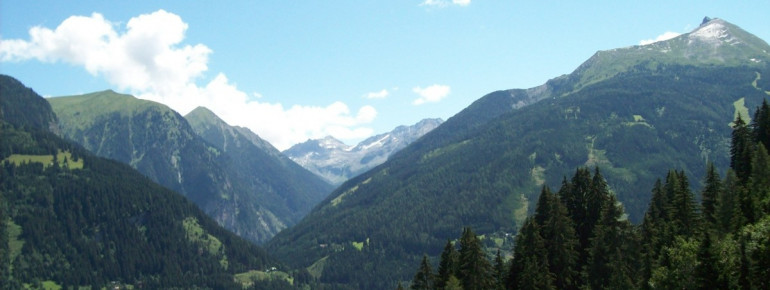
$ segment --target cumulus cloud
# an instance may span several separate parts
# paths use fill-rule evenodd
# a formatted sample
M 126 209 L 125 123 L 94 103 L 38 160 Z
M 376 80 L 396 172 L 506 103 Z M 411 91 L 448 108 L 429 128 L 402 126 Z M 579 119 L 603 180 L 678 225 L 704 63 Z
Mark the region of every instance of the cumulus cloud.
M 669 40 L 678 36 L 682 34 L 680 33 L 668 31 L 658 36 L 654 39 L 649 39 L 641 40 L 638 45 L 645 45 L 661 41 Z
M 36 26 L 29 30 L 29 40 L 15 39 L 3 39 L 0 43 L 0 62 L 15 62 L 33 60 L 49 63 L 62 62 L 82 67 L 94 76 L 102 77 L 120 90 L 126 90 L 138 97 L 160 102 L 184 114 L 199 106 L 206 106 L 230 124 L 247 127 L 280 149 L 285 149 L 292 145 L 310 138 L 319 138 L 329 135 L 342 139 L 365 138 L 373 133 L 371 129 L 362 126 L 373 121 L 378 112 L 371 106 L 363 106 L 354 115 L 345 103 L 336 102 L 324 107 L 295 105 L 286 109 L 282 104 L 256 101 L 262 96 L 255 93 L 251 96 L 240 90 L 223 73 L 219 73 L 204 85 L 198 85 L 198 81 L 203 83 L 211 49 L 202 44 L 190 45 L 182 44 L 188 26 L 178 15 L 162 10 L 132 18 L 123 26 L 109 21 L 97 12 L 89 16 L 71 16 L 54 29 Z
M 450 1 L 446 0 L 425 0 L 419 5 L 421 6 L 442 8 L 451 5 L 463 6 L 467 6 L 470 4 L 471 0 L 454 0 Z
M 450 86 L 442 85 L 435 84 L 424 88 L 417 87 L 413 88 L 413 92 L 417 93 L 420 96 L 412 102 L 415 105 L 420 105 L 426 103 L 431 103 L 438 102 L 448 96 L 451 91 Z

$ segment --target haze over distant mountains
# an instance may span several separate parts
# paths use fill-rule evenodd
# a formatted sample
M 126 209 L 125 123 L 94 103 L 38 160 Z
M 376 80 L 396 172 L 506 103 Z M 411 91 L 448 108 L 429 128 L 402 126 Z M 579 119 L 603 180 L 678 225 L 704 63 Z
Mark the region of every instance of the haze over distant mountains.
M 729 167 L 730 124 L 739 113 L 746 120 L 763 99 L 770 97 L 770 46 L 764 41 L 725 20 L 707 18 L 697 29 L 672 39 L 651 44 L 599 51 L 571 73 L 550 80 L 535 88 L 496 91 L 481 98 L 437 128 L 392 156 L 385 163 L 342 184 L 297 225 L 280 233 L 268 243 L 268 248 L 296 267 L 310 267 L 321 283 L 342 283 L 349 288 L 392 289 L 400 281 L 410 281 L 416 270 L 402 265 L 418 266 L 424 253 L 435 258 L 448 239 L 455 239 L 465 226 L 470 226 L 483 238 L 491 256 L 496 250 L 509 251 L 504 245 L 506 237 L 516 233 L 525 217 L 533 211 L 534 203 L 543 186 L 556 188 L 579 167 L 598 167 L 610 186 L 610 190 L 622 203 L 631 221 L 639 222 L 647 206 L 654 183 L 670 169 L 683 170 L 689 175 L 694 189 L 699 189 L 708 161 L 723 169 Z M 375 280 L 391 282 L 375 284 Z
M 331 184 L 338 185 L 352 177 L 356 176 L 386 161 L 388 157 L 437 127 L 444 121 L 440 119 L 425 119 L 411 126 L 400 126 L 389 132 L 370 137 L 354 146 L 349 146 L 331 136 L 321 139 L 310 140 L 293 146 L 283 152 L 287 156 L 310 171 L 318 175 Z

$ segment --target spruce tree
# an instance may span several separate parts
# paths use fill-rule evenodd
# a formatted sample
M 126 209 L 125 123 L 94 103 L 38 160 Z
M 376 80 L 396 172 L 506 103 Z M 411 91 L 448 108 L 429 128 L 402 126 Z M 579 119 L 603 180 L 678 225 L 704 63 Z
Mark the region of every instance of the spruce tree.
M 734 122 L 731 140 L 731 148 L 730 152 L 731 156 L 731 161 L 730 166 L 735 172 L 742 185 L 746 183 L 751 174 L 751 163 L 754 139 L 751 131 L 739 114 Z
M 568 214 L 570 218 L 574 223 L 576 236 L 579 242 L 578 247 L 579 259 L 576 267 L 581 268 L 585 265 L 588 256 L 587 250 L 590 246 L 590 239 L 593 233 L 593 229 L 600 216 L 602 200 L 600 192 L 606 191 L 606 186 L 594 186 L 592 177 L 590 171 L 586 168 L 578 168 L 570 183 L 567 190 L 560 189 L 560 197 L 567 209 Z
M 410 289 L 421 290 L 425 290 L 434 289 L 435 285 L 434 280 L 434 275 L 431 268 L 427 255 L 424 255 L 420 266 L 412 281 Z
M 705 181 L 705 185 L 702 192 L 702 216 L 706 228 L 710 229 L 714 229 L 717 222 L 717 213 L 716 215 L 717 201 L 718 197 L 722 191 L 722 186 L 721 179 L 714 164 L 710 162 L 706 174 Z
M 690 236 L 697 232 L 699 225 L 699 218 L 697 204 L 689 187 L 689 183 L 685 174 L 684 171 L 679 172 L 673 171 L 668 173 L 674 181 L 675 184 L 671 186 L 673 190 L 671 202 L 671 221 L 675 236 L 678 235 Z
M 718 259 L 713 252 L 712 245 L 712 241 L 709 233 L 704 233 L 697 254 L 698 263 L 695 269 L 695 280 L 698 289 L 726 289 L 728 288 L 726 283 L 720 279 L 720 273 L 717 267 Z
M 493 267 L 495 284 L 494 289 L 505 289 L 505 285 L 506 275 L 508 273 L 500 251 L 498 248 L 494 261 Z
M 445 287 L 450 277 L 454 276 L 455 278 L 458 274 L 459 260 L 459 255 L 455 248 L 455 247 L 451 240 L 448 240 L 440 257 L 440 261 L 438 271 L 438 275 L 436 281 L 437 288 L 441 289 Z
M 548 208 L 549 210 L 541 225 L 539 225 L 539 232 L 544 241 L 545 251 L 546 249 L 549 272 L 556 278 L 553 284 L 557 289 L 577 289 L 579 282 L 579 271 L 577 263 L 579 258 L 578 247 L 578 241 L 574 231 L 574 224 L 567 214 L 567 210 L 557 196 L 551 193 L 547 188 L 541 193 L 540 200 L 549 204 Z M 538 208 L 541 208 L 539 201 Z
M 716 211 L 718 226 L 722 234 L 732 233 L 735 230 L 733 220 L 735 210 L 739 208 L 736 203 L 738 199 L 736 196 L 740 188 L 739 182 L 733 170 L 728 168 L 723 184 L 723 188 L 718 197 L 717 207 Z
M 770 214 L 770 157 L 764 145 L 758 143 L 756 152 L 752 161 L 752 174 L 750 178 L 748 186 L 751 192 L 751 196 L 755 214 L 757 221 L 763 215 Z
M 617 202 L 613 195 L 609 195 L 608 204 L 602 209 L 600 221 L 596 225 L 591 247 L 589 251 L 589 258 L 588 263 L 585 269 L 585 275 L 588 286 L 592 289 L 602 289 L 610 287 L 610 283 L 614 278 L 616 284 L 626 281 L 632 281 L 633 274 L 624 255 L 629 247 L 629 232 L 630 224 L 625 220 L 621 220 L 623 213 L 622 207 L 616 204 Z
M 514 257 L 509 274 L 507 287 L 510 289 L 553 289 L 554 275 L 548 270 L 548 255 L 543 238 L 539 235 L 539 227 L 532 217 L 525 220 L 525 221 L 516 238 L 514 249 Z
M 758 107 L 755 113 L 754 119 L 752 121 L 751 128 L 753 132 L 754 137 L 754 141 L 762 144 L 766 148 L 770 149 L 770 107 L 768 103 L 767 99 L 764 99 L 762 105 Z
M 462 282 L 464 290 L 481 289 L 491 289 L 493 285 L 492 268 L 481 246 L 479 239 L 470 228 L 465 228 L 460 241 L 461 245 L 459 260 L 459 278 Z

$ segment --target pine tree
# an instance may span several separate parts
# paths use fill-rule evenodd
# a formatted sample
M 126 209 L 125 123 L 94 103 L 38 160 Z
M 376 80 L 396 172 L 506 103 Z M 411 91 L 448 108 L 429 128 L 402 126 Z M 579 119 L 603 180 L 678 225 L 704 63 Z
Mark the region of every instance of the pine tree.
M 762 105 L 758 107 L 755 113 L 754 119 L 752 121 L 751 128 L 753 132 L 754 137 L 754 141 L 763 144 L 766 148 L 770 149 L 770 107 L 768 103 L 767 99 L 764 99 Z
M 557 196 L 553 194 L 546 187 L 541 194 L 540 200 L 549 204 L 548 208 L 549 210 L 543 222 L 539 227 L 539 232 L 544 241 L 548 264 L 550 273 L 555 276 L 554 286 L 559 289 L 577 289 L 579 282 L 579 271 L 577 264 L 579 256 L 578 249 L 578 241 L 574 231 L 574 224 L 567 214 L 567 210 Z M 537 206 L 540 208 L 540 201 Z
M 435 285 L 434 280 L 434 275 L 431 268 L 427 255 L 424 255 L 420 266 L 412 281 L 410 289 L 421 290 L 425 290 L 434 289 Z
M 599 218 L 602 206 L 606 200 L 606 196 L 608 189 L 606 183 L 596 169 L 597 175 L 592 178 L 590 171 L 586 168 L 578 168 L 576 172 L 568 186 L 568 190 L 560 189 L 560 197 L 567 209 L 568 214 L 570 218 L 575 224 L 575 234 L 579 241 L 578 248 L 579 257 L 577 264 L 577 269 L 581 268 L 586 264 L 588 256 L 587 250 L 590 246 L 590 240 L 593 234 L 593 230 Z M 599 184 L 594 185 L 595 182 Z
M 400 281 L 399 281 L 397 285 L 397 290 L 404 290 L 404 289 Z
M 525 221 L 516 238 L 514 249 L 514 257 L 508 279 L 508 289 L 554 289 L 553 283 L 554 279 L 553 275 L 548 268 L 548 254 L 545 248 L 545 243 L 539 232 L 539 227 L 532 217 L 525 220 Z
M 10 252 L 8 240 L 8 235 L 7 231 L 8 221 L 5 197 L 3 196 L 0 200 L 0 288 L 5 289 L 10 289 L 10 285 L 7 285 L 11 278 L 10 273 Z
M 492 268 L 484 253 L 478 238 L 470 228 L 465 228 L 460 241 L 461 245 L 459 260 L 459 279 L 462 281 L 463 289 L 469 290 L 478 289 L 491 289 L 493 285 Z
M 764 145 L 760 144 L 757 147 L 758 149 L 752 161 L 752 174 L 750 178 L 748 187 L 751 192 L 751 196 L 755 214 L 755 216 L 760 217 L 766 214 L 770 214 L 770 157 Z
M 734 213 L 737 207 L 739 209 L 736 203 L 738 199 L 736 196 L 739 190 L 739 182 L 733 170 L 728 168 L 723 184 L 723 188 L 718 197 L 717 207 L 716 211 L 718 226 L 722 234 L 732 233 L 735 229 L 733 226 L 733 218 L 736 214 Z
M 730 152 L 731 156 L 731 161 L 730 166 L 735 172 L 742 185 L 746 183 L 751 174 L 752 147 L 753 143 L 752 133 L 742 118 L 740 114 L 739 114 L 734 122 L 731 143 L 731 148 Z
M 613 195 L 609 195 L 608 205 L 603 208 L 600 221 L 596 225 L 591 247 L 589 250 L 589 258 L 588 263 L 585 269 L 585 273 L 587 284 L 593 289 L 603 289 L 609 287 L 611 281 L 617 284 L 622 284 L 626 281 L 632 281 L 633 274 L 629 266 L 623 253 L 627 251 L 629 246 L 630 224 L 625 220 L 621 220 L 623 213 L 622 207 L 616 204 L 617 202 Z
M 507 271 L 499 248 L 495 257 L 493 266 L 495 283 L 495 289 L 505 289 L 505 283 Z
M 441 255 L 440 260 L 438 271 L 438 274 L 436 282 L 437 288 L 441 289 L 445 287 L 450 277 L 454 276 L 455 278 L 458 274 L 459 262 L 459 254 L 456 250 L 454 244 L 449 240 L 448 240 Z
M 675 235 L 691 236 L 699 229 L 699 218 L 697 204 L 689 187 L 689 183 L 684 171 L 678 172 L 674 171 L 670 171 L 667 180 L 672 180 L 672 185 L 673 193 L 671 193 L 671 223 Z
M 695 279 L 698 289 L 726 289 L 728 288 L 726 283 L 720 279 L 720 273 L 717 267 L 718 260 L 713 253 L 711 237 L 709 233 L 704 233 L 697 254 L 698 263 L 695 269 Z
M 722 191 L 722 187 L 721 180 L 714 164 L 709 162 L 705 180 L 705 185 L 702 192 L 702 215 L 706 228 L 710 229 L 714 229 L 717 222 L 716 206 L 718 197 Z

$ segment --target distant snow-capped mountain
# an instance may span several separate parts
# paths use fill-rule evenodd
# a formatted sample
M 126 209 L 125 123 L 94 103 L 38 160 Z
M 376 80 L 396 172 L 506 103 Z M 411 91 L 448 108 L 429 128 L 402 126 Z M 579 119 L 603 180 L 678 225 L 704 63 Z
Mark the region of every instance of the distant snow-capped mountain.
M 283 152 L 287 156 L 299 164 L 332 184 L 337 185 L 386 161 L 390 155 L 405 147 L 409 144 L 440 125 L 444 121 L 440 119 L 425 119 L 412 126 L 400 126 L 389 132 L 371 137 L 354 146 L 350 146 L 330 136 L 320 139 L 313 139 L 293 146 Z

